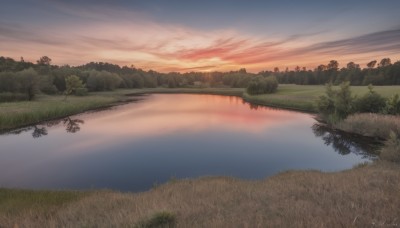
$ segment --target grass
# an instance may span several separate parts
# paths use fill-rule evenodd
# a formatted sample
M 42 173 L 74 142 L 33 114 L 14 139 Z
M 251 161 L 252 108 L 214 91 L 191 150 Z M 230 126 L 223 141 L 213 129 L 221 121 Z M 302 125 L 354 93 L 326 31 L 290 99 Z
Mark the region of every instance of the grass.
M 400 116 L 385 115 L 368 113 L 361 113 L 359 114 L 355 114 L 348 117 L 344 120 L 335 125 L 335 127 L 343 131 L 355 133 L 360 135 L 378 138 L 383 139 L 389 139 L 390 133 L 392 130 L 395 134 L 400 135 Z
M 246 93 L 242 96 L 246 101 L 257 104 L 270 106 L 282 108 L 292 109 L 309 112 L 317 112 L 316 102 L 320 96 L 324 95 L 325 91 L 325 86 L 317 85 L 283 85 L 279 85 L 277 92 L 272 94 L 254 95 L 250 95 Z M 400 86 L 375 86 L 373 90 L 385 97 L 389 97 L 396 93 L 400 93 Z M 352 94 L 359 97 L 363 95 L 368 92 L 368 86 L 352 86 L 351 88 Z M 338 89 L 340 86 L 334 86 L 333 89 Z
M 305 111 L 310 112 L 316 112 L 315 102 L 325 91 L 325 86 L 280 85 L 277 92 L 273 94 L 256 95 L 252 96 L 247 94 L 243 88 L 168 88 L 124 89 L 113 91 L 92 93 L 88 96 L 78 97 L 74 96 L 70 96 L 66 102 L 63 102 L 63 96 L 51 96 L 41 95 L 37 97 L 35 101 L 0 103 L 0 131 L 19 127 L 40 122 L 46 120 L 63 117 L 93 109 L 109 106 L 117 103 L 131 100 L 128 95 L 132 95 L 148 93 L 181 93 L 210 94 L 236 96 L 242 96 L 244 100 L 254 104 L 271 106 L 275 107 Z M 395 93 L 400 91 L 400 86 L 376 86 L 374 90 L 384 96 L 388 97 Z M 369 91 L 365 85 L 358 87 L 352 87 L 353 94 L 360 96 Z
M 38 214 L 44 219 L 50 218 L 56 214 L 54 213 L 64 206 L 70 203 L 75 202 L 85 197 L 90 195 L 90 192 L 66 191 L 41 191 L 12 189 L 4 189 L 0 188 L 0 228 L 5 225 L 10 226 L 19 222 L 12 219 L 15 218 L 23 218 L 30 215 L 33 220 Z
M 51 119 L 68 116 L 92 109 L 103 107 L 124 100 L 117 94 L 109 94 L 105 93 L 100 95 L 96 94 L 85 97 L 80 97 L 72 96 L 63 102 L 64 96 L 48 96 L 44 95 L 40 96 L 34 101 L 15 102 L 5 103 L 0 103 L 0 130 L 6 130 Z
M 389 162 L 377 161 L 370 164 L 362 164 L 350 170 L 334 173 L 324 173 L 316 171 L 288 171 L 260 181 L 247 181 L 224 177 L 202 178 L 191 180 L 175 180 L 142 193 L 124 193 L 109 191 L 91 191 L 87 192 L 67 191 L 41 191 L 0 189 L 0 227 L 227 227 L 260 227 L 265 226 L 278 227 L 343 227 L 400 226 L 400 166 Z M 168 89 L 162 88 L 129 90 L 95 93 L 85 97 L 69 97 L 67 102 L 62 102 L 63 96 L 40 96 L 33 102 L 0 103 L 0 130 L 73 114 L 130 100 L 126 95 L 146 93 L 199 93 L 240 96 L 243 94 L 245 100 L 258 104 L 309 111 L 315 111 L 314 102 L 326 89 L 322 86 L 280 85 L 277 94 L 250 96 L 242 89 L 217 89 L 213 88 L 197 89 Z M 386 130 L 380 133 L 375 129 L 385 129 L 394 128 L 398 130 L 398 117 L 384 117 L 359 116 L 346 120 L 342 127 L 360 131 L 364 134 L 379 137 L 386 137 Z M 400 90 L 399 86 L 375 87 L 375 91 L 386 97 Z M 368 91 L 367 87 L 352 87 L 353 94 L 360 96 Z M 394 150 L 398 154 L 398 141 L 384 148 L 391 148 L 389 157 Z M 365 126 L 357 122 L 358 120 L 366 122 Z
M 380 161 L 348 170 L 335 173 L 326 173 L 315 171 L 288 171 L 260 181 L 247 181 L 224 177 L 206 177 L 193 180 L 180 180 L 162 185 L 144 193 L 123 193 L 108 191 L 101 191 L 86 193 L 77 193 L 77 196 L 54 202 L 55 195 L 76 194 L 75 192 L 37 192 L 37 198 L 47 195 L 54 200 L 42 200 L 39 207 L 52 208 L 50 215 L 37 210 L 28 203 L 28 209 L 24 208 L 25 213 L 4 213 L 8 206 L 0 205 L 0 226 L 11 227 L 16 224 L 20 227 L 175 227 L 234 227 L 347 227 L 400 226 L 400 218 L 400 166 L 390 163 Z M 26 200 L 32 202 L 31 196 L 25 198 L 18 195 L 27 193 L 14 190 L 4 190 L 16 192 L 7 196 L 8 201 L 22 202 Z

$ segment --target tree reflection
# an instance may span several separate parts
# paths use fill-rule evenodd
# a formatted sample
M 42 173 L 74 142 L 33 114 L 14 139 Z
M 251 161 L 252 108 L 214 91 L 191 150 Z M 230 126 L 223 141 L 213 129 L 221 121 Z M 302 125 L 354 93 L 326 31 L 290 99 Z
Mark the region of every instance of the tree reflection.
M 335 151 L 342 155 L 346 155 L 352 153 L 362 156 L 364 158 L 373 158 L 377 156 L 376 152 L 380 148 L 382 144 L 374 139 L 367 137 L 359 136 L 352 134 L 333 129 L 327 126 L 322 124 L 317 123 L 312 126 L 313 133 L 317 137 L 321 137 L 324 141 L 325 145 L 332 146 Z
M 79 131 L 80 131 L 80 124 L 84 124 L 84 121 L 79 119 L 72 119 L 69 117 L 68 117 L 63 120 L 64 126 L 66 126 L 66 131 L 69 133 L 75 133 Z
M 32 133 L 32 137 L 34 138 L 38 138 L 44 136 L 48 134 L 48 132 L 46 128 L 47 127 L 42 126 L 44 127 L 39 127 L 36 125 L 33 127 L 34 129 Z
M 18 135 L 24 132 L 27 132 L 32 131 L 31 135 L 34 139 L 39 138 L 48 135 L 48 128 L 59 125 L 61 121 L 65 128 L 68 133 L 76 133 L 80 131 L 82 123 L 83 125 L 85 121 L 78 119 L 72 119 L 71 117 L 67 117 L 67 118 L 55 120 L 47 121 L 42 124 L 38 124 L 27 127 L 22 128 L 0 133 L 0 135 Z

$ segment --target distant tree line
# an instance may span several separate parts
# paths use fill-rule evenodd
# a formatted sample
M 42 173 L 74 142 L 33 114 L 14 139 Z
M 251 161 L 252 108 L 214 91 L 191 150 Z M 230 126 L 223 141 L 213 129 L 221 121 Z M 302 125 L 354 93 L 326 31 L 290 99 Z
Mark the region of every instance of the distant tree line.
M 350 82 L 350 85 L 367 85 L 371 84 L 376 85 L 400 85 L 400 60 L 392 64 L 390 58 L 384 58 L 379 63 L 375 60 L 368 62 L 366 68 L 361 69 L 359 64 L 352 62 L 347 63 L 345 67 L 339 68 L 339 64 L 336 60 L 332 60 L 326 65 L 320 65 L 313 70 L 308 70 L 304 67 L 300 67 L 298 66 L 293 70 L 286 69 L 285 71 L 279 71 L 279 68 L 275 68 L 274 71 L 264 71 L 259 73 L 262 75 L 274 75 L 278 79 L 279 83 L 286 84 L 313 85 L 321 85 L 329 83 L 336 85 L 338 85 L 346 81 Z
M 100 62 L 91 62 L 84 65 L 74 67 L 67 65 L 59 66 L 51 64 L 51 58 L 44 56 L 34 63 L 25 61 L 22 57 L 19 61 L 5 57 L 0 57 L 0 101 L 15 100 L 32 100 L 37 93 L 54 94 L 68 93 L 66 79 L 73 75 L 78 78 L 83 88 L 72 89 L 70 93 L 83 95 L 90 91 L 100 91 L 113 90 L 117 88 L 145 88 L 166 87 L 170 88 L 181 87 L 221 87 L 248 88 L 248 92 L 253 94 L 275 92 L 278 83 L 285 84 L 318 85 L 329 83 L 338 84 L 348 80 L 351 85 L 400 85 L 400 61 L 392 64 L 390 59 L 386 58 L 379 61 L 371 61 L 366 69 L 361 69 L 358 64 L 351 62 L 344 68 L 339 69 L 338 61 L 332 60 L 326 65 L 321 65 L 313 70 L 297 67 L 293 70 L 279 71 L 278 67 L 271 71 L 263 71 L 256 74 L 247 72 L 245 68 L 237 71 L 221 72 L 194 72 L 182 73 L 176 72 L 162 73 L 151 70 L 147 71 L 131 66 L 122 66 Z

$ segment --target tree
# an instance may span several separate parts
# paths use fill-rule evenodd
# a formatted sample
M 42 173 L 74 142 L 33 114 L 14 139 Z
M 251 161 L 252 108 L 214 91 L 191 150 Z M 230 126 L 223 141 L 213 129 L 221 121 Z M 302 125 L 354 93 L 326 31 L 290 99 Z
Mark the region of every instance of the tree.
M 384 58 L 380 61 L 379 65 L 380 67 L 384 67 L 392 65 L 391 64 L 391 59 L 389 58 Z
M 329 70 L 337 71 L 339 67 L 339 63 L 335 60 L 332 60 L 328 63 L 327 68 Z
M 37 59 L 37 64 L 40 65 L 48 65 L 48 66 L 50 65 L 52 60 L 47 56 L 42 56 L 38 61 Z
M 38 92 L 39 94 L 39 86 L 40 78 L 36 71 L 34 69 L 30 68 L 31 69 L 24 70 L 17 73 L 17 76 L 19 84 L 20 91 L 27 94 L 28 98 L 29 101 L 33 100 L 33 99 Z
M 277 67 L 275 67 L 274 70 L 275 73 L 278 73 L 279 72 L 279 68 Z
M 260 76 L 253 78 L 249 83 L 249 84 L 247 88 L 247 93 L 251 94 L 252 95 L 258 94 L 273 93 L 277 90 L 278 86 L 278 82 L 274 76 L 271 76 L 267 77 Z
M 68 95 L 69 95 L 75 91 L 76 89 L 83 88 L 84 86 L 81 80 L 75 75 L 71 75 L 65 79 L 66 85 L 65 96 L 64 100 L 66 100 Z
M 360 68 L 359 64 L 355 64 L 354 62 L 349 62 L 347 65 L 347 69 L 351 70 L 358 69 Z
M 368 63 L 367 62 L 367 67 L 370 69 L 374 68 L 377 62 L 378 61 L 374 60 L 372 61 Z

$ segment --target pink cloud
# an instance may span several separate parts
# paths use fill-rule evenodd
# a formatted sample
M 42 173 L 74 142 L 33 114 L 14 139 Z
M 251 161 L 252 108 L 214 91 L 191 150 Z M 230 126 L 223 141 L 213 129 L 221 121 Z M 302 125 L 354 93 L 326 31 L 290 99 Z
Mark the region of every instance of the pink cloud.
M 336 59 L 343 64 L 347 61 L 354 61 L 363 64 L 369 59 L 375 59 L 383 57 L 391 57 L 394 61 L 400 58 L 400 30 L 391 30 L 345 39 L 328 42 L 318 42 L 318 34 L 312 34 L 313 39 L 309 39 L 309 35 L 305 36 L 298 35 L 279 40 L 272 40 L 265 36 L 246 34 L 231 29 L 212 31 L 204 31 L 173 24 L 156 23 L 143 14 L 128 12 L 121 9 L 75 9 L 61 5 L 57 8 L 79 17 L 90 18 L 82 24 L 66 24 L 43 27 L 25 27 L 20 25 L 0 23 L 0 45 L 1 55 L 8 56 L 18 59 L 22 55 L 26 60 L 34 61 L 44 54 L 50 56 L 55 64 L 64 64 L 77 65 L 92 61 L 105 61 L 123 65 L 134 65 L 142 68 L 163 71 L 221 70 L 236 70 L 243 67 L 255 72 L 277 66 L 281 68 L 299 65 L 312 68 L 320 64 L 326 63 L 331 59 Z

